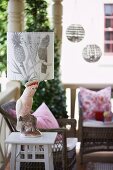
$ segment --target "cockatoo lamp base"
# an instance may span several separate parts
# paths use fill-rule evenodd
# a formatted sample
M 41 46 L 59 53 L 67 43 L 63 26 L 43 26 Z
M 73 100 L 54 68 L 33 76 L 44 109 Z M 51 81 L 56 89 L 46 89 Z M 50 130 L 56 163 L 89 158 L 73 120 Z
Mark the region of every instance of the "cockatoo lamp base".
M 17 100 L 16 105 L 17 124 L 18 125 L 16 127 L 18 131 L 20 131 L 22 136 L 27 137 L 35 137 L 40 136 L 43 134 L 38 130 L 37 125 L 37 120 L 35 116 L 33 115 L 32 115 L 31 111 L 32 109 L 33 97 L 35 93 L 37 88 L 38 88 L 38 84 L 39 84 L 37 80 L 33 80 L 28 82 L 25 84 L 25 89 L 23 93 L 19 99 Z

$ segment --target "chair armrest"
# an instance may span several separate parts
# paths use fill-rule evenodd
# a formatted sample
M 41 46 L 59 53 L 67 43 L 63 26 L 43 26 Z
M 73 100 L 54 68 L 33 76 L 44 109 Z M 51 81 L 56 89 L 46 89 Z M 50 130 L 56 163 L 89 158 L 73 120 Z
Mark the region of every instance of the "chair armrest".
M 57 119 L 58 122 L 60 127 L 66 128 L 66 137 L 76 137 L 76 119 L 72 118 L 72 119 L 63 118 L 61 119 Z
M 3 110 L 1 106 L 0 107 L 0 114 L 2 115 L 6 122 L 8 127 L 9 127 L 9 128 L 11 132 L 17 131 L 16 128 L 16 118 L 14 118 L 10 115 L 9 114 L 7 111 Z

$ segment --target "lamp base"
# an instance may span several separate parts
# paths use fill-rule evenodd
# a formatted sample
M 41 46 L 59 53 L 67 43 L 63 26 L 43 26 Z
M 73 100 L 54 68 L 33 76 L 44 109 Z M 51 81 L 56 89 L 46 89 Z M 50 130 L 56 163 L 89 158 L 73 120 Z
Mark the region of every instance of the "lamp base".
M 21 134 L 22 137 L 32 137 L 30 138 L 38 137 L 42 136 L 42 133 L 38 130 L 34 131 L 30 131 L 22 133 Z

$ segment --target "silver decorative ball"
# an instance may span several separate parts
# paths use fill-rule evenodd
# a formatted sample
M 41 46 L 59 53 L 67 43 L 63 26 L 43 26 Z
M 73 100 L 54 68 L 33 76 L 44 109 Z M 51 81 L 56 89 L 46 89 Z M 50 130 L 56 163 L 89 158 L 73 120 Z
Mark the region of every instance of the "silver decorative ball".
M 95 44 L 92 44 L 88 45 L 84 48 L 82 53 L 84 60 L 91 63 L 96 62 L 101 58 L 102 54 L 101 50 L 99 46 Z
M 67 26 L 66 35 L 67 39 L 72 42 L 79 42 L 83 39 L 85 35 L 85 31 L 83 27 L 81 25 L 77 24 L 74 24 L 70 25 L 68 28 Z

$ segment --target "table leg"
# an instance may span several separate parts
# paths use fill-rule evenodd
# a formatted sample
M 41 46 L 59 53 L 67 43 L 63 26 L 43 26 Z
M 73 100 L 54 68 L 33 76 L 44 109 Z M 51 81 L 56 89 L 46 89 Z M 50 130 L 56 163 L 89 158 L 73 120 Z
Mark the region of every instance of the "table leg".
M 21 145 L 17 145 L 16 149 L 16 170 L 20 170 L 20 160 L 19 160 L 21 156 L 20 154 L 21 150 Z M 19 157 L 19 159 L 17 159 L 18 155 Z
M 49 157 L 50 156 L 49 160 L 50 162 L 49 161 L 50 165 L 50 170 L 54 170 L 53 160 L 53 156 L 52 147 L 53 146 L 49 145 L 49 155 L 50 153 Z
M 52 163 L 53 165 L 53 160 L 51 154 L 51 147 L 50 149 L 51 145 L 50 146 L 48 145 L 44 145 L 44 150 L 45 164 L 45 170 L 54 170 L 53 166 Z
M 10 166 L 10 170 L 15 170 L 16 169 L 15 165 L 16 161 L 16 144 L 12 144 L 11 153 Z

